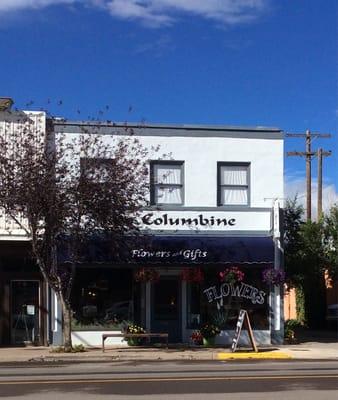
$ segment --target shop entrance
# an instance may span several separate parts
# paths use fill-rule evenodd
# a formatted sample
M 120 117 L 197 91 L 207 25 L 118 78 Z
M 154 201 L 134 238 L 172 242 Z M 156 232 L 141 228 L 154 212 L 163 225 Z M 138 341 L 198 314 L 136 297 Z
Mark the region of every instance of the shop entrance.
M 164 277 L 162 276 L 158 282 L 152 284 L 152 308 L 151 331 L 156 332 L 167 332 L 169 335 L 169 342 L 181 342 L 182 337 L 181 334 L 181 299 L 180 280 L 176 277 Z
M 16 281 L 11 281 L 11 344 L 34 343 L 39 340 L 40 327 L 39 318 L 39 281 L 18 280 Z

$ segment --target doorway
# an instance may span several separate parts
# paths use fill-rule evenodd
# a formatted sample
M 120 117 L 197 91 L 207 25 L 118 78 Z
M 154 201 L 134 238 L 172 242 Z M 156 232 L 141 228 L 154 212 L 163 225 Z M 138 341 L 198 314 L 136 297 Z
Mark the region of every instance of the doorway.
M 29 280 L 16 280 L 11 282 L 11 344 L 30 344 L 39 342 L 40 330 L 40 315 L 39 308 L 40 286 L 39 281 Z
M 158 282 L 152 284 L 152 294 L 151 331 L 155 332 L 168 333 L 169 335 L 169 341 L 173 343 L 177 343 L 182 341 L 181 326 L 181 282 L 177 276 L 162 276 Z

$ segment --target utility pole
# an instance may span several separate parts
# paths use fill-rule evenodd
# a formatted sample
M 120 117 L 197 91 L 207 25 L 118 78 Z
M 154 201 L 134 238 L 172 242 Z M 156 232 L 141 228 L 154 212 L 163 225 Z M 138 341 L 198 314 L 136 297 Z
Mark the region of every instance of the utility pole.
M 317 153 L 318 166 L 317 177 L 317 221 L 319 221 L 322 213 L 322 160 L 323 152 L 322 148 L 318 148 Z
M 287 156 L 305 156 L 306 162 L 306 216 L 307 220 L 311 220 L 311 184 L 312 180 L 311 175 L 311 165 L 312 157 L 317 155 L 317 153 L 312 151 L 311 146 L 312 142 L 312 138 L 330 138 L 332 135 L 328 134 L 311 133 L 308 129 L 305 134 L 299 134 L 287 133 L 286 136 L 289 137 L 300 137 L 305 138 L 306 143 L 306 147 L 305 152 L 301 152 L 295 151 L 291 152 L 287 152 Z M 322 174 L 320 178 L 320 183 L 321 187 L 319 189 L 319 178 L 318 181 L 318 193 L 321 192 L 320 199 L 322 199 Z M 326 152 L 322 151 L 321 154 L 324 155 L 330 155 L 332 152 Z M 322 163 L 321 165 L 321 174 L 322 172 Z M 319 177 L 319 170 L 318 172 L 318 179 Z M 319 215 L 319 209 L 317 214 Z M 322 211 L 321 207 L 320 214 Z M 318 198 L 319 200 L 319 193 Z
M 323 157 L 325 156 L 329 156 L 331 155 L 331 151 L 325 151 L 321 148 L 320 147 L 317 151 L 318 166 L 317 177 L 318 175 L 317 181 L 318 185 L 317 200 L 317 221 L 319 221 L 322 215 L 322 165 Z
M 311 186 L 312 182 L 311 169 L 311 159 L 312 155 L 311 150 L 311 134 L 309 130 L 307 130 L 306 133 L 306 190 L 307 196 L 306 200 L 307 204 L 306 208 L 307 212 L 307 219 L 311 221 L 311 215 L 312 191 Z

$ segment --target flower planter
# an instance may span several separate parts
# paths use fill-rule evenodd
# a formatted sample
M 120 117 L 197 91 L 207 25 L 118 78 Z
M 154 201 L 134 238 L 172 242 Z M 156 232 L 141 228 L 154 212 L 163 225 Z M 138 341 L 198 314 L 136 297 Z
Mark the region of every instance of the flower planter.
M 215 344 L 215 337 L 210 337 L 208 338 L 203 338 L 203 345 L 206 347 L 214 346 Z
M 141 339 L 137 338 L 128 338 L 127 341 L 128 346 L 137 346 L 141 344 Z

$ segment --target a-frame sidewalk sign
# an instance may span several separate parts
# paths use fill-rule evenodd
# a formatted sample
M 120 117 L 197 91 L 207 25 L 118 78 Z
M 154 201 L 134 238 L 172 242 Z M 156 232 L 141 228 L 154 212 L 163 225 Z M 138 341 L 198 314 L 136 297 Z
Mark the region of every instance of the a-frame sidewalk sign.
M 235 335 L 232 341 L 231 350 L 233 352 L 235 352 L 237 348 L 239 338 L 242 330 L 243 324 L 244 323 L 247 330 L 248 334 L 252 347 L 255 352 L 259 352 L 258 351 L 253 334 L 250 321 L 248 314 L 246 310 L 241 309 L 239 313 L 238 319 L 237 321 Z

